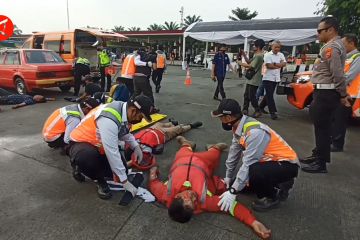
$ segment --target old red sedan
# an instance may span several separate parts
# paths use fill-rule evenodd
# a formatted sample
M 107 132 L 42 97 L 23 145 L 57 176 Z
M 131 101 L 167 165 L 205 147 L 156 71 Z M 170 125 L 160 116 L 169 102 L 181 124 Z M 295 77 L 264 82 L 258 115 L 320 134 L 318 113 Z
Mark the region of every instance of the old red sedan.
M 73 80 L 72 65 L 64 61 L 58 54 L 51 50 L 25 49 L 8 49 L 0 51 L 0 87 L 15 88 L 19 94 L 31 93 L 34 88 L 41 88 L 58 87 L 63 91 L 68 91 L 73 84 Z

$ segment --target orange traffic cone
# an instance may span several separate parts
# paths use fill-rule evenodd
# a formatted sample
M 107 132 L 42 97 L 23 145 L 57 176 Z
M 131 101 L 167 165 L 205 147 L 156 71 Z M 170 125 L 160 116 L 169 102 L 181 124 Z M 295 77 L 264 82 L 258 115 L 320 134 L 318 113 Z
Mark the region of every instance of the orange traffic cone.
M 188 86 L 192 85 L 192 80 L 190 75 L 190 71 L 188 67 L 187 70 L 185 81 L 184 83 L 187 87 Z

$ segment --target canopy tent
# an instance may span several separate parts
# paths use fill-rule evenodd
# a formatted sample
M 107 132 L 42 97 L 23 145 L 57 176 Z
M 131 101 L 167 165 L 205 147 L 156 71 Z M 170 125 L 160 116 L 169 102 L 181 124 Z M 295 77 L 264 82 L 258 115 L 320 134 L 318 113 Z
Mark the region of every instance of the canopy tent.
M 247 49 L 249 40 L 262 38 L 261 39 L 267 41 L 275 39 L 281 41 L 284 46 L 294 46 L 301 45 L 315 41 L 317 32 L 316 31 L 318 24 L 323 17 L 310 17 L 308 18 L 296 18 L 274 19 L 264 19 L 250 20 L 232 21 L 210 22 L 198 22 L 191 25 L 184 31 L 183 48 L 183 57 L 185 54 L 185 38 L 190 37 L 200 41 L 221 43 L 229 45 L 234 45 L 245 44 L 244 48 Z

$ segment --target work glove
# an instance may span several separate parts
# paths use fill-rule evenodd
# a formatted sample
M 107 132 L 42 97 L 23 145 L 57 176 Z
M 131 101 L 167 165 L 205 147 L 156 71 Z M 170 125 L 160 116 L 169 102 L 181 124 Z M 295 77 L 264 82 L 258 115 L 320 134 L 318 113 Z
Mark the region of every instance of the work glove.
M 225 177 L 224 180 L 225 185 L 226 183 L 226 188 L 229 189 L 231 180 L 231 178 Z
M 153 64 L 150 60 L 148 63 L 147 61 L 147 66 L 150 67 L 152 67 Z
M 141 164 L 141 163 L 143 159 L 143 153 L 140 146 L 138 144 L 134 149 L 134 153 L 136 157 L 137 163 L 140 164 Z
M 125 185 L 124 183 L 123 185 L 124 189 L 128 191 L 132 194 L 133 197 L 136 196 L 138 190 L 130 181 L 126 181 Z
M 231 193 L 229 192 L 231 191 L 225 191 L 220 197 L 219 196 L 220 200 L 217 205 L 220 207 L 221 211 L 228 212 L 230 208 L 234 202 L 236 198 L 236 195 Z

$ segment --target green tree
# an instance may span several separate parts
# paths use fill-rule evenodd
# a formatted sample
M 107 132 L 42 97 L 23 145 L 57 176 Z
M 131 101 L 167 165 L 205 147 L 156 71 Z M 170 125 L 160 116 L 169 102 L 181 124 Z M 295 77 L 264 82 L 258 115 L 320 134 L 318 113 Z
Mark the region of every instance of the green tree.
M 128 31 L 141 31 L 141 28 L 139 27 L 132 27 L 128 28 Z
M 200 22 L 204 20 L 201 19 L 201 16 L 192 15 L 194 16 L 189 15 L 185 17 L 184 22 L 184 28 L 186 28 L 190 25 L 196 22 Z
M 175 22 L 168 22 L 166 21 L 163 26 L 162 26 L 164 30 L 177 30 L 181 27 Z
M 335 17 L 339 20 L 342 33 L 353 33 L 359 36 L 360 32 L 360 0 L 321 0 L 317 5 L 318 9 L 314 14 L 321 15 L 331 15 Z
M 14 30 L 13 35 L 21 35 L 22 34 L 22 30 L 17 27 L 17 25 L 14 25 Z
M 229 16 L 229 19 L 234 21 L 245 20 L 249 20 L 255 18 L 258 14 L 257 10 L 251 13 L 250 14 L 250 10 L 247 8 L 241 8 L 237 7 L 236 9 L 231 10 L 231 11 L 234 16 Z
M 153 24 L 152 24 L 146 29 L 149 31 L 158 31 L 163 30 L 163 26 L 155 23 Z
M 113 26 L 115 27 L 111 30 L 114 32 L 118 32 L 125 31 L 125 27 L 124 27 L 120 25 L 121 26 Z

